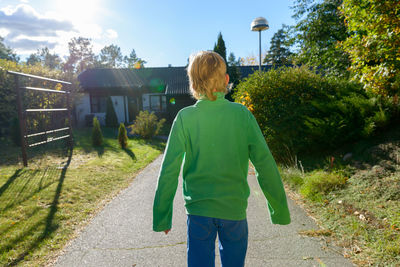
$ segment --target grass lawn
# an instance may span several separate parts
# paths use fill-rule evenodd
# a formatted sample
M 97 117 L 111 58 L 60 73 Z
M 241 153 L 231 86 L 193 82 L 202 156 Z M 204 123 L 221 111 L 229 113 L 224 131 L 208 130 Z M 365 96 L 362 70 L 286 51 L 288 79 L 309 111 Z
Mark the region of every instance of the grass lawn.
M 70 162 L 67 156 L 72 153 L 56 148 L 62 146 L 55 144 L 45 154 L 43 148 L 29 152 L 28 168 L 24 168 L 18 161 L 21 150 L 2 139 L 0 145 L 0 266 L 35 266 L 44 265 L 53 260 L 68 241 L 72 239 L 81 228 L 115 195 L 130 184 L 138 172 L 157 157 L 165 147 L 164 141 L 145 141 L 137 139 L 130 139 L 127 150 L 120 149 L 117 139 L 117 130 L 111 129 L 103 129 L 104 141 L 104 147 L 93 148 L 91 144 L 91 129 L 81 129 L 74 132 L 75 143 Z
M 360 266 L 400 266 L 400 128 L 397 127 L 391 131 L 371 139 L 362 141 L 339 150 L 324 160 L 314 159 L 301 163 L 306 170 L 302 172 L 302 166 L 282 168 L 282 177 L 292 190 L 292 195 L 299 202 L 303 204 L 306 209 L 318 222 L 324 230 L 320 235 L 330 234 L 338 245 L 342 247 L 344 256 L 349 258 L 356 264 Z M 347 152 L 352 152 L 352 157 L 346 161 L 341 160 Z M 330 164 L 332 156 L 336 159 Z M 327 177 L 337 177 L 335 185 L 335 178 Z M 319 233 L 308 233 L 314 235 Z

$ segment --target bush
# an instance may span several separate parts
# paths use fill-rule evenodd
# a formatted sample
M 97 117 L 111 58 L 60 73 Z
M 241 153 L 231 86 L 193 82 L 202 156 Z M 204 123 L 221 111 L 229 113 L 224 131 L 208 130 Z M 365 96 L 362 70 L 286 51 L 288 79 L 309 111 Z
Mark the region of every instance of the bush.
M 342 188 L 345 184 L 347 179 L 342 175 L 338 173 L 332 172 L 327 172 L 319 170 L 313 172 L 306 176 L 303 183 L 300 188 L 300 193 L 305 197 L 315 201 L 320 201 L 323 195 L 328 193 L 336 189 Z
M 154 112 L 150 113 L 147 111 L 140 111 L 139 115 L 137 116 L 135 121 L 133 125 L 129 126 L 131 129 L 131 133 L 134 134 L 139 134 L 142 138 L 146 139 L 149 139 L 158 134 L 160 130 L 165 122 L 165 119 L 158 120 L 157 116 L 153 113 Z
M 118 140 L 121 148 L 124 149 L 127 147 L 128 141 L 127 132 L 124 124 L 122 123 L 120 123 L 118 134 Z
M 92 142 L 93 146 L 101 146 L 103 143 L 103 136 L 101 131 L 100 124 L 96 116 L 95 118 L 94 116 L 93 121 L 92 138 Z
M 118 121 L 116 113 L 114 108 L 113 105 L 111 97 L 108 97 L 107 100 L 107 106 L 105 119 L 105 123 L 107 127 L 112 127 L 114 128 L 119 126 Z
M 272 152 L 278 161 L 285 162 L 289 158 L 304 152 L 319 151 L 326 149 L 333 149 L 340 145 L 356 140 L 366 135 L 371 135 L 379 125 L 385 125 L 385 119 L 380 112 L 380 105 L 384 105 L 384 112 L 386 108 L 384 101 L 379 101 L 364 90 L 361 84 L 320 75 L 304 66 L 302 67 L 284 67 L 277 69 L 272 69 L 267 72 L 253 74 L 240 83 L 234 96 L 235 100 L 247 106 L 256 118 Z

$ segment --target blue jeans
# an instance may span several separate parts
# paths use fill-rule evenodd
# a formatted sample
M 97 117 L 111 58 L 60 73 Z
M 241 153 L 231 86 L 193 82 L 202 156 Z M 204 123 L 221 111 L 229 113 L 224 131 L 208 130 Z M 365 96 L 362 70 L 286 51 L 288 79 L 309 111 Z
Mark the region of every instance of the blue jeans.
M 221 262 L 223 267 L 243 267 L 245 262 L 245 258 L 247 250 L 248 238 L 248 227 L 246 219 L 238 221 L 220 219 L 194 215 L 188 215 L 187 221 L 188 229 L 187 255 L 188 265 L 190 267 L 211 267 L 215 267 L 215 240 L 218 233 L 219 247 Z

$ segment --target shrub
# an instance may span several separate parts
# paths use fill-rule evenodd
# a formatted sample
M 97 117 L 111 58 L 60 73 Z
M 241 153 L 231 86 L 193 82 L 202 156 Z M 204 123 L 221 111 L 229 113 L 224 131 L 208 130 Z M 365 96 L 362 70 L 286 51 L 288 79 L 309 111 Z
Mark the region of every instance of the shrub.
M 283 180 L 289 184 L 292 188 L 297 189 L 304 183 L 304 175 L 300 169 L 293 167 L 285 167 L 280 171 L 282 179 Z
M 118 134 L 118 140 L 121 148 L 124 149 L 127 147 L 128 141 L 127 132 L 124 124 L 122 123 L 120 123 Z
M 333 77 L 322 76 L 304 66 L 302 67 L 284 67 L 261 73 L 257 72 L 251 75 L 239 84 L 234 97 L 236 101 L 246 105 L 256 118 L 272 152 L 278 161 L 284 162 L 298 154 L 313 151 L 318 151 L 335 148 L 339 145 L 356 140 L 367 133 L 372 134 L 379 120 L 379 125 L 384 125 L 382 115 L 378 114 L 380 102 L 364 90 L 361 84 L 345 80 L 340 80 Z M 371 121 L 375 124 L 371 131 Z
M 139 134 L 142 138 L 146 139 L 149 139 L 158 134 L 160 130 L 165 122 L 165 119 L 158 120 L 157 116 L 153 113 L 154 112 L 150 113 L 147 111 L 140 111 L 139 115 L 137 116 L 135 121 L 133 125 L 129 126 L 131 129 L 131 133 L 134 134 Z
M 106 112 L 105 123 L 107 127 L 112 127 L 114 128 L 119 126 L 118 121 L 116 113 L 114 108 L 113 105 L 111 97 L 108 97 L 107 100 L 107 107 Z
M 338 173 L 332 172 L 327 172 L 319 170 L 313 172 L 306 176 L 303 183 L 300 188 L 300 193 L 305 197 L 315 201 L 320 201 L 323 195 L 332 191 L 340 188 L 344 186 L 347 180 L 343 175 Z
M 93 146 L 101 146 L 103 143 L 103 136 L 101 131 L 100 124 L 96 116 L 95 118 L 94 116 L 93 121 L 92 138 L 92 142 Z

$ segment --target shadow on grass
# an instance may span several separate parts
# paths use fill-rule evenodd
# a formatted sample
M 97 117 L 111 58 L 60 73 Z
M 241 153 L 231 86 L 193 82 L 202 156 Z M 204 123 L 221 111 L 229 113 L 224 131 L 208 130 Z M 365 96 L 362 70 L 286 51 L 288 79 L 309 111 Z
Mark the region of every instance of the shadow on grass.
M 164 151 L 165 147 L 166 147 L 166 140 L 158 139 L 148 139 L 132 138 L 133 140 L 137 140 L 137 142 L 141 145 L 148 145 L 153 148 L 160 151 Z
M 0 198 L 3 193 L 3 192 L 7 190 L 7 189 L 16 179 L 18 177 L 21 175 L 22 169 L 17 169 L 12 176 L 8 179 L 6 183 L 3 184 L 0 188 Z
M 25 247 L 23 252 L 9 262 L 6 266 L 17 266 L 20 262 L 24 260 L 26 256 L 30 254 L 34 251 L 39 248 L 41 243 L 46 239 L 50 237 L 51 235 L 59 226 L 53 222 L 55 216 L 58 209 L 59 199 L 61 194 L 64 181 L 68 168 L 72 158 L 72 154 L 73 150 L 71 148 L 68 154 L 68 159 L 65 165 L 61 167 L 61 171 L 60 175 L 58 179 L 58 184 L 56 189 L 54 195 L 48 214 L 44 221 L 40 221 L 27 229 L 24 234 L 18 235 L 17 238 L 9 242 L 3 247 L 0 249 L 3 251 L 9 251 L 13 249 L 18 243 L 22 241 L 24 237 L 28 234 L 32 234 L 40 225 L 45 224 L 44 229 L 40 235 L 28 245 Z
M 124 148 L 126 149 L 123 149 L 126 154 L 130 156 L 132 160 L 136 160 L 136 156 L 132 150 L 128 148 Z
M 95 146 L 97 147 L 93 147 L 96 151 L 98 156 L 101 157 L 103 156 L 105 148 L 103 147 L 105 146 Z
M 103 141 L 103 145 L 95 147 L 92 145 L 91 132 L 91 128 L 84 128 L 74 129 L 74 133 L 75 147 L 82 149 L 85 153 L 89 153 L 95 151 L 99 157 L 103 156 L 106 150 L 115 152 L 119 151 L 117 146 L 111 144 L 110 140 L 116 140 L 117 134 L 117 130 L 118 129 L 114 128 L 102 127 Z

